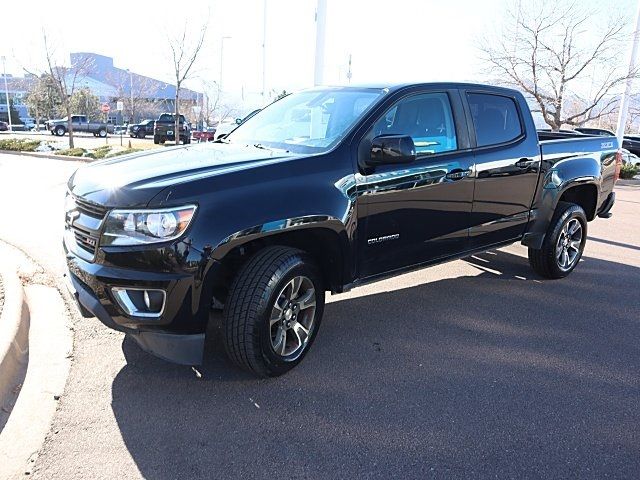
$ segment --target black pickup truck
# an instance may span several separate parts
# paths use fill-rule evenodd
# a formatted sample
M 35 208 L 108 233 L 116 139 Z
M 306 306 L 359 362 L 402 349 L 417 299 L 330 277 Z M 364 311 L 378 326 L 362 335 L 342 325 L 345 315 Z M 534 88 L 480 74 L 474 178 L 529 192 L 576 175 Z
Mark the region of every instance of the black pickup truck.
M 153 130 L 154 144 L 164 144 L 167 140 L 171 141 L 175 141 L 175 124 L 174 115 L 170 113 L 162 113 L 155 122 Z M 179 115 L 179 127 L 180 125 L 179 140 L 188 145 L 191 141 L 191 130 L 183 115 Z
M 372 281 L 520 241 L 528 247 L 531 267 L 543 278 L 564 278 L 578 265 L 587 237 L 587 222 L 610 215 L 620 163 L 617 139 L 597 137 L 540 142 L 526 101 L 518 91 L 473 84 L 440 83 L 374 87 L 316 88 L 287 96 L 252 117 L 221 141 L 107 160 L 79 169 L 68 182 L 64 246 L 72 289 L 85 316 L 96 316 L 109 327 L 128 333 L 145 349 L 175 363 L 200 364 L 210 309 L 223 309 L 223 338 L 228 355 L 235 363 L 260 376 L 279 376 L 300 362 L 317 334 L 324 310 L 325 292 L 340 293 Z

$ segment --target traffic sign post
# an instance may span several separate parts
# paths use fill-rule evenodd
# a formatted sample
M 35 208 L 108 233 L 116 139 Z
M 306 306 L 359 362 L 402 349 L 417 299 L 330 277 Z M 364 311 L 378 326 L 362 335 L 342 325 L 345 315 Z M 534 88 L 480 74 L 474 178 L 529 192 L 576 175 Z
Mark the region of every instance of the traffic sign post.
M 124 106 L 123 102 L 121 101 L 117 101 L 117 111 L 121 112 L 120 113 L 120 118 L 122 118 L 122 113 Z M 120 128 L 120 142 L 121 146 L 123 146 L 122 133 L 122 127 L 123 125 L 121 123 Z
M 105 140 L 105 144 L 108 144 L 108 125 L 107 127 L 108 121 L 108 113 L 110 112 L 111 108 L 109 104 L 105 103 L 101 105 L 101 111 L 104 113 L 105 117 L 105 127 L 106 131 Z

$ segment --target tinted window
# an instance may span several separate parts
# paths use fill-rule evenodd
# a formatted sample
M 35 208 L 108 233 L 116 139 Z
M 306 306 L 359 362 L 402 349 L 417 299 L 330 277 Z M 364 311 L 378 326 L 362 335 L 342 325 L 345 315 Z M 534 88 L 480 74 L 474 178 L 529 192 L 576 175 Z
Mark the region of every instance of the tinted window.
M 418 155 L 432 154 L 455 150 L 457 149 L 457 140 L 454 121 L 447 93 L 430 93 L 411 96 L 401 100 L 385 113 L 374 126 L 374 136 L 395 134 L 408 135 L 412 137 Z
M 515 101 L 509 97 L 489 94 L 469 93 L 468 99 L 476 134 L 477 143 L 478 147 L 504 143 L 514 140 L 522 134 L 522 130 Z

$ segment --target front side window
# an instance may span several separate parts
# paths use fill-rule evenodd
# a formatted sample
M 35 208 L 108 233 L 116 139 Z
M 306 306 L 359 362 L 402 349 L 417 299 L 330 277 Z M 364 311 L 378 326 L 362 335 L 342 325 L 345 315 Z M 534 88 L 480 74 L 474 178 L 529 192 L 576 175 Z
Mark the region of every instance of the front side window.
M 523 132 L 514 98 L 492 94 L 476 93 L 469 93 L 467 96 L 476 134 L 477 146 L 480 147 L 505 143 L 512 141 L 521 136 Z
M 456 150 L 458 148 L 454 121 L 450 104 L 447 94 L 438 92 L 415 95 L 402 99 L 383 114 L 374 126 L 374 136 L 387 135 L 408 135 L 412 137 L 416 150 L 416 155 L 427 155 Z
M 315 89 L 291 94 L 272 104 L 249 118 L 236 128 L 225 140 L 233 144 L 258 145 L 269 148 L 276 148 L 298 153 L 321 153 L 335 146 L 383 93 L 381 89 L 356 88 L 342 89 Z

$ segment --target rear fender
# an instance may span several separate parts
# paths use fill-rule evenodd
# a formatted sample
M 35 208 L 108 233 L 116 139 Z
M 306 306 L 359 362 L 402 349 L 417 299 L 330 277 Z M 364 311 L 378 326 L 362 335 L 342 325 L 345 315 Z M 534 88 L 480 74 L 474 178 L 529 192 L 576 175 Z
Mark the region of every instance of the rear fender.
M 536 249 L 542 248 L 546 233 L 553 218 L 555 210 L 560 199 L 565 192 L 574 187 L 581 185 L 595 185 L 596 191 L 600 193 L 601 177 L 601 165 L 595 158 L 588 156 L 583 157 L 571 157 L 557 162 L 545 175 L 539 195 L 535 203 L 536 207 L 531 212 L 530 222 L 522 240 L 523 245 Z

